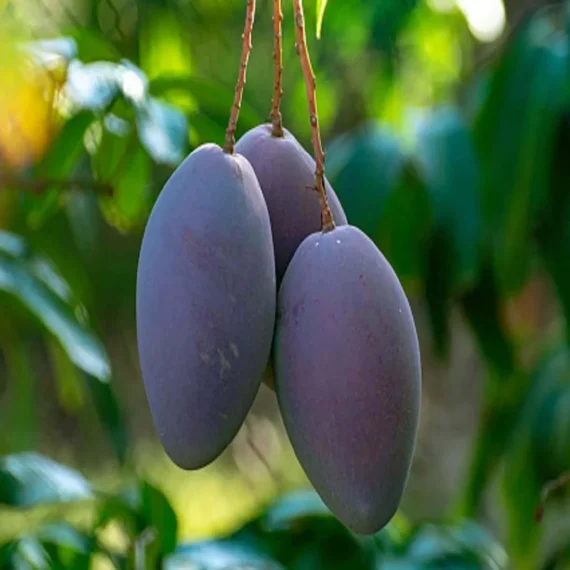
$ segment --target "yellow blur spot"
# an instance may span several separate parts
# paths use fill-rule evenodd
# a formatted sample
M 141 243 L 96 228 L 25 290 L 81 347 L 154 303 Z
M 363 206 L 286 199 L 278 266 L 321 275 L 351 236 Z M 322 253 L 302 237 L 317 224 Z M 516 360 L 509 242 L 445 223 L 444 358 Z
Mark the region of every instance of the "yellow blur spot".
M 0 76 L 2 88 L 0 92 L 0 169 L 18 170 L 31 164 L 43 155 L 51 138 L 52 124 L 52 104 L 56 89 L 56 82 L 47 72 L 34 65 L 4 36 L 0 41 Z

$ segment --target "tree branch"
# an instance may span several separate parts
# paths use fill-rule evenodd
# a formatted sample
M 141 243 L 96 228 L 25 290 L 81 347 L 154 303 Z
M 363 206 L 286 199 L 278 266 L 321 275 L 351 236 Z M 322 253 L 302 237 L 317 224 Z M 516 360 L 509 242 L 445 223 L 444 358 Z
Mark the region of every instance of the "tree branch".
M 283 137 L 283 131 L 282 116 L 280 110 L 281 99 L 283 94 L 282 85 L 282 74 L 283 70 L 282 55 L 282 24 L 283 16 L 281 4 L 281 0 L 274 0 L 273 27 L 274 25 L 274 59 L 275 63 L 274 82 L 274 93 L 271 112 L 272 122 L 272 135 L 276 137 Z
M 235 140 L 235 133 L 240 111 L 246 79 L 247 66 L 252 46 L 252 33 L 255 16 L 255 0 L 247 0 L 247 7 L 245 24 L 242 36 L 243 44 L 240 65 L 236 87 L 234 101 L 231 109 L 229 123 L 225 137 L 224 152 L 231 154 L 234 152 Z
M 322 231 L 326 232 L 332 230 L 335 226 L 333 217 L 328 204 L 324 181 L 324 165 L 325 159 L 321 141 L 319 126 L 316 96 L 316 81 L 311 64 L 310 57 L 306 41 L 304 12 L 303 11 L 302 0 L 294 0 L 296 47 L 296 49 L 301 61 L 306 88 L 309 110 L 309 115 L 312 132 L 312 143 L 314 151 L 316 167 L 315 178 L 316 176 L 316 190 L 318 194 L 322 210 L 321 216 L 322 226 Z
M 113 188 L 110 184 L 84 179 L 47 179 L 29 180 L 14 178 L 0 179 L 0 188 L 27 191 L 37 194 L 42 194 L 50 188 L 59 188 L 63 190 L 90 189 L 96 192 L 111 196 L 113 195 Z

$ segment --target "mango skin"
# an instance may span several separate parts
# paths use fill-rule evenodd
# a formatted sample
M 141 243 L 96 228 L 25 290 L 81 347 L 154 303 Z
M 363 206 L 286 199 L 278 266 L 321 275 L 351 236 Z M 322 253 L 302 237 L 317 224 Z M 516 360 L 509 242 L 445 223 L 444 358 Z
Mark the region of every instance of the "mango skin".
M 278 286 L 297 248 L 308 235 L 321 229 L 321 206 L 315 189 L 315 161 L 290 132 L 284 129 L 284 137 L 276 137 L 271 135 L 272 125 L 262 124 L 244 134 L 236 144 L 236 151 L 247 158 L 255 171 L 268 207 L 272 227 Z M 347 225 L 347 219 L 339 199 L 326 178 L 325 185 L 330 208 L 337 225 Z
M 137 279 L 137 330 L 140 361 L 147 397 L 155 425 L 164 448 L 174 463 L 185 469 L 198 469 L 213 461 L 230 443 L 242 424 L 259 388 L 270 352 L 275 319 L 276 285 L 272 238 L 269 217 L 262 193 L 252 168 L 244 157 L 225 154 L 217 145 L 209 144 L 200 147 L 190 154 L 174 173 L 157 199 L 146 228 L 140 254 Z
M 326 233 L 315 233 L 304 240 L 287 269 L 278 297 L 278 317 L 274 342 L 274 365 L 277 395 L 285 426 L 298 459 L 306 474 L 323 500 L 340 521 L 356 533 L 372 534 L 384 527 L 397 511 L 406 484 L 415 446 L 421 399 L 421 368 L 419 346 L 415 325 L 407 298 L 392 268 L 371 240 L 360 230 L 352 226 L 343 226 Z

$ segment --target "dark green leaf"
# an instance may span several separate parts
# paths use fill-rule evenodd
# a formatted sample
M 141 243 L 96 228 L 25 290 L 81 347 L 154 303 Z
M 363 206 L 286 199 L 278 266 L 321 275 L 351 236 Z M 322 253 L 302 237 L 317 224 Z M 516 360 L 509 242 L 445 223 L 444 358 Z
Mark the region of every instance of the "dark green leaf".
M 52 563 L 48 554 L 40 543 L 33 537 L 24 536 L 16 540 L 0 546 L 0 567 L 12 570 L 52 570 Z
M 128 450 L 128 443 L 129 443 L 126 420 L 122 411 L 111 383 L 107 382 L 102 382 L 88 374 L 85 376 L 99 420 L 109 437 L 117 458 L 122 465 L 125 462 Z
M 262 518 L 264 528 L 271 532 L 272 531 L 290 530 L 296 527 L 304 521 L 312 517 L 316 517 L 333 518 L 333 515 L 323 502 L 319 495 L 313 491 L 308 490 L 306 491 L 299 491 L 287 494 L 268 509 L 264 514 Z
M 93 499 L 93 495 L 91 487 L 87 480 L 77 472 L 36 453 L 25 452 L 6 456 L 0 458 L 0 504 L 18 507 L 32 507 L 43 504 L 64 503 Z
M 35 537 L 39 540 L 50 557 L 52 562 L 51 567 L 52 570 L 62 570 L 66 569 L 75 570 L 89 570 L 91 566 L 91 557 L 96 547 L 95 541 L 89 536 L 83 533 L 68 523 L 61 522 L 48 524 L 43 526 L 35 533 Z
M 413 164 L 407 163 L 400 182 L 394 190 L 387 198 L 384 211 L 380 221 L 377 242 L 382 251 L 390 262 L 402 283 L 407 290 L 417 292 L 423 282 L 426 272 L 426 262 L 432 222 L 432 214 L 430 201 L 425 186 L 420 179 Z
M 566 80 L 568 51 L 566 40 L 558 37 L 548 22 L 537 16 L 520 32 L 507 53 L 501 60 L 491 79 L 487 96 L 476 121 L 475 132 L 479 152 L 484 169 L 483 206 L 494 255 L 494 265 L 501 291 L 507 293 L 519 290 L 529 270 L 529 252 L 532 221 L 543 203 L 550 176 L 550 160 L 559 122 L 564 108 L 568 87 Z
M 387 199 L 393 192 L 400 180 L 403 172 L 404 160 L 398 141 L 388 129 L 375 123 L 367 123 L 354 131 L 338 138 L 327 148 L 326 162 L 328 179 L 338 195 L 350 223 L 358 227 L 375 241 L 378 234 L 380 221 L 384 214 Z M 408 224 L 402 217 L 400 222 Z
M 488 366 L 500 377 L 508 377 L 514 372 L 514 347 L 502 321 L 499 293 L 495 278 L 491 268 L 486 264 L 483 269 L 478 284 L 461 298 L 461 303 L 465 316 Z
M 439 108 L 423 118 L 417 131 L 416 156 L 430 196 L 436 231 L 442 234 L 443 240 L 440 245 L 448 250 L 453 291 L 461 291 L 469 287 L 477 277 L 479 266 L 480 209 L 479 204 L 479 167 L 470 135 L 465 124 L 458 111 L 452 108 Z
M 234 96 L 233 90 L 217 83 L 204 79 L 185 75 L 165 74 L 150 81 L 149 92 L 155 96 L 168 99 L 169 94 L 188 94 L 197 105 L 199 113 L 206 116 L 220 126 L 226 128 L 230 110 Z M 255 127 L 261 122 L 262 118 L 244 99 L 240 112 L 239 131 L 247 130 Z
M 34 315 L 43 326 L 59 341 L 71 360 L 80 368 L 101 380 L 108 380 L 110 376 L 110 366 L 103 346 L 87 325 L 84 307 L 65 298 L 68 289 L 63 287 L 60 280 L 56 281 L 47 261 L 26 255 L 16 257 L 0 254 L 0 291 L 12 296 Z

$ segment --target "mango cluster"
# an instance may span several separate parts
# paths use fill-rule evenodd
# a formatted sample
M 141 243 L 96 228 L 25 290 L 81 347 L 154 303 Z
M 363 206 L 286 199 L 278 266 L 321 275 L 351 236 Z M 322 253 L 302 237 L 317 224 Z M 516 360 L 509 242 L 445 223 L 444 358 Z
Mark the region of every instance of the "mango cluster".
M 421 374 L 419 345 L 410 305 L 395 273 L 378 248 L 359 228 L 349 225 L 341 203 L 328 181 L 324 184 L 336 227 L 321 232 L 321 207 L 315 189 L 315 162 L 289 131 L 274 137 L 270 125 L 260 125 L 244 135 L 231 155 L 212 143 L 204 145 L 192 152 L 170 178 L 155 203 L 143 237 L 137 277 L 137 329 L 140 360 L 146 392 L 156 429 L 168 456 L 183 469 L 198 469 L 214 461 L 232 441 L 247 415 L 262 381 L 272 376 L 284 423 L 299 461 L 318 493 L 340 521 L 357 533 L 370 534 L 382 528 L 396 512 L 407 480 L 416 439 L 420 404 Z

